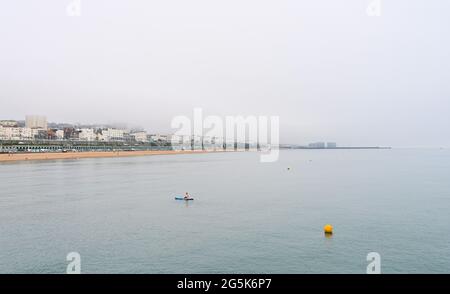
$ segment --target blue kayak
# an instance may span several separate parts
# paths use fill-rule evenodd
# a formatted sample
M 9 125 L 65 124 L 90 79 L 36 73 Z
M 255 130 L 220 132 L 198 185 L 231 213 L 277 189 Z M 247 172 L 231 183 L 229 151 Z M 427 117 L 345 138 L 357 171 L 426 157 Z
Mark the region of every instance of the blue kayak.
M 194 198 L 189 198 L 185 199 L 184 197 L 175 197 L 175 200 L 183 200 L 187 201 L 194 200 Z

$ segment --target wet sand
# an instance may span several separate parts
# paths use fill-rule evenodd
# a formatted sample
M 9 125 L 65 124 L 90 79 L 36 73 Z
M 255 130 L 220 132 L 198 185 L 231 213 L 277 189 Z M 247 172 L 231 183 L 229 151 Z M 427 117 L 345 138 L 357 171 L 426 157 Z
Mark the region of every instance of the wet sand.
M 172 150 L 168 151 L 122 151 L 100 152 L 70 152 L 64 153 L 60 152 L 50 153 L 22 153 L 0 154 L 0 162 L 22 161 L 43 160 L 68 159 L 93 158 L 125 157 L 134 156 L 157 155 L 184 154 L 208 153 L 211 152 L 224 152 L 222 151 L 207 151 L 199 150 L 191 151 L 193 150 L 185 151 L 175 151 Z

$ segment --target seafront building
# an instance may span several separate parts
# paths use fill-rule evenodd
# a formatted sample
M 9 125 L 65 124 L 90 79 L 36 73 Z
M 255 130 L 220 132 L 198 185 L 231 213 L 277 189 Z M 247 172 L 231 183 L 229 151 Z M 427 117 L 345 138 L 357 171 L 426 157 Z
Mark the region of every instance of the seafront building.
M 0 140 L 33 140 L 39 133 L 40 129 L 35 129 L 19 127 L 4 127 L 0 125 Z
M 99 134 L 99 141 L 105 141 L 112 142 L 110 141 L 116 142 L 120 142 L 124 141 L 124 138 L 125 130 L 119 129 L 108 128 L 106 129 L 102 129 Z
M 147 133 L 143 131 L 139 131 L 141 132 L 135 132 L 130 134 L 133 139 L 137 142 L 140 142 L 145 143 L 149 142 L 148 139 Z
M 4 127 L 0 125 L 0 139 L 4 140 L 13 139 L 19 139 L 20 135 L 20 129 L 15 127 Z
M 79 140 L 84 141 L 96 141 L 97 137 L 97 135 L 93 129 L 84 128 L 79 130 Z
M 222 138 L 210 136 L 167 134 L 149 134 L 141 129 L 129 130 L 107 126 L 93 125 L 81 125 L 77 126 L 65 123 L 48 123 L 45 116 L 27 115 L 25 121 L 5 120 L 0 120 L 0 152 L 52 152 L 87 151 L 105 151 L 124 150 L 128 151 L 143 150 L 204 150 L 247 149 L 250 143 L 227 142 Z
M 5 127 L 18 127 L 18 122 L 14 120 L 0 120 L 0 126 Z
M 169 140 L 168 135 L 156 134 L 151 134 L 150 136 L 149 134 L 150 141 L 153 142 L 167 142 Z
M 59 140 L 63 140 L 64 138 L 64 130 L 56 130 L 55 135 L 56 135 L 56 139 Z

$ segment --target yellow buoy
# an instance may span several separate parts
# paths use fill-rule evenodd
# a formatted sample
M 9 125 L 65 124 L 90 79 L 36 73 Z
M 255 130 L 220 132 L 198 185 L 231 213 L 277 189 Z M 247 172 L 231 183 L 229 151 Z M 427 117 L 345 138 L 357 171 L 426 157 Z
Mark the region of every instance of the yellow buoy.
M 327 234 L 332 234 L 333 232 L 333 226 L 329 224 L 326 224 L 324 227 L 324 233 Z

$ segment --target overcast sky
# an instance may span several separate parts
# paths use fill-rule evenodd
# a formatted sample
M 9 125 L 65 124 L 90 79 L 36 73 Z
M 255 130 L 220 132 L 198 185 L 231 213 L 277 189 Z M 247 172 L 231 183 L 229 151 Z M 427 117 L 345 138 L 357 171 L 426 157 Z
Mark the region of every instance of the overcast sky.
M 72 0 L 17 0 L 2 2 L 0 10 L 0 119 L 23 119 L 26 114 L 45 114 L 50 122 L 108 123 L 119 122 L 142 126 L 151 132 L 170 132 L 170 122 L 174 115 L 192 115 L 193 107 L 202 107 L 205 115 L 280 115 L 281 139 L 283 143 L 307 143 L 313 141 L 336 141 L 341 145 L 436 146 L 450 146 L 450 0 L 381 0 L 381 16 L 370 16 L 365 12 L 370 0 L 271 0 L 81 0 L 81 16 L 67 16 L 66 7 Z

